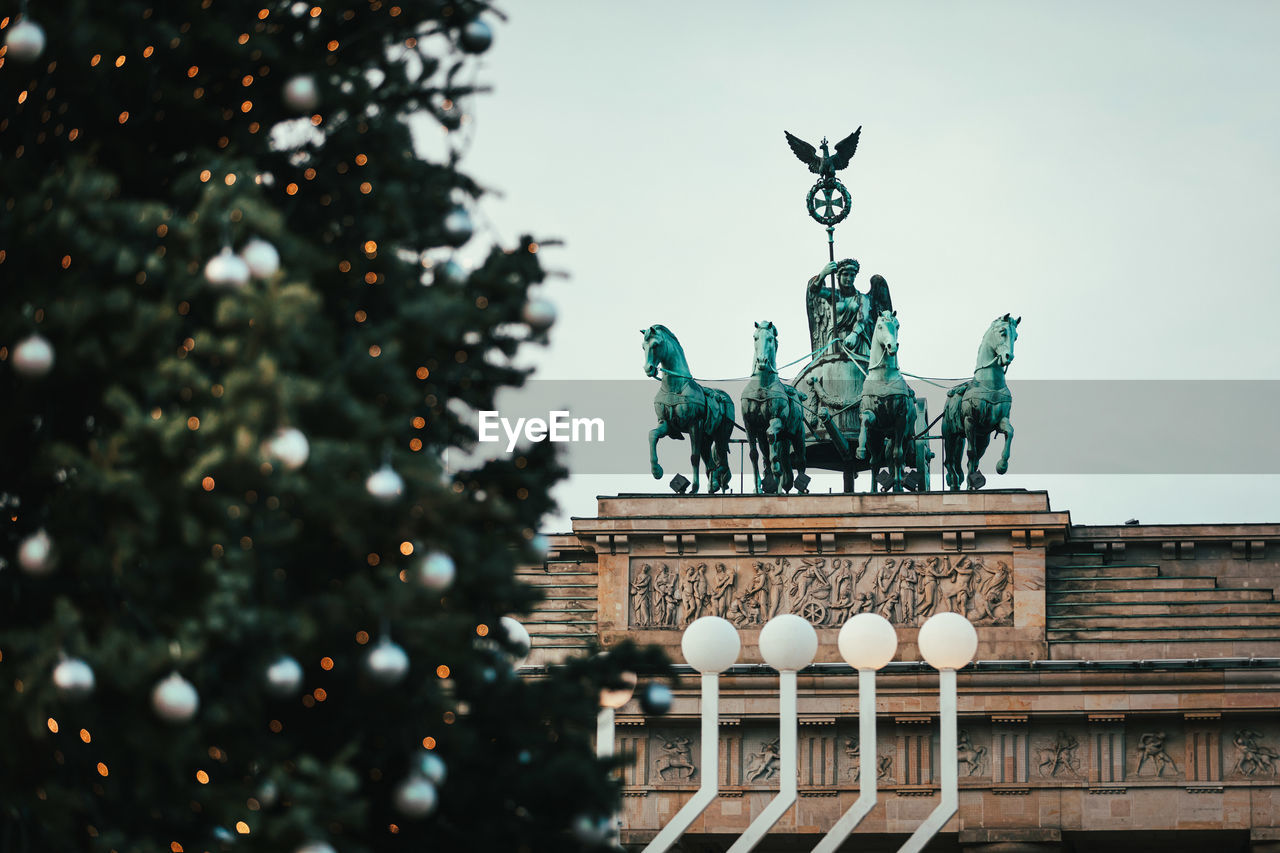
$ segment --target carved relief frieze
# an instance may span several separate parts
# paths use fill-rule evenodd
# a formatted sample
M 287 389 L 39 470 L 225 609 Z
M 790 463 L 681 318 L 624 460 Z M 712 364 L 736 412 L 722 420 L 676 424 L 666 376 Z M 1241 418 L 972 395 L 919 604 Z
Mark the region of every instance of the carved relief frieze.
M 694 762 L 694 740 L 691 735 L 678 732 L 659 732 L 654 734 L 651 751 L 652 765 L 651 782 L 656 784 L 689 782 L 697 776 L 698 770 Z
M 876 612 L 898 625 L 914 626 L 939 611 L 961 612 L 977 625 L 1012 625 L 1011 557 L 1004 554 L 964 553 L 940 555 L 884 555 L 670 558 L 632 558 L 629 569 L 630 627 L 679 630 L 701 616 L 714 615 L 728 619 L 740 627 L 760 626 L 779 613 L 799 614 L 816 626 L 837 627 L 857 612 Z
M 1137 762 L 1134 772 L 1135 777 L 1151 776 L 1158 777 L 1177 777 L 1181 771 L 1168 749 L 1168 735 L 1164 730 L 1143 732 L 1138 738 L 1135 750 Z
M 1074 778 L 1078 779 L 1082 777 L 1082 760 L 1080 754 L 1080 741 L 1076 735 L 1059 729 L 1051 741 L 1035 750 L 1037 761 L 1037 772 L 1041 777 L 1052 778 Z
M 987 771 L 988 749 L 985 745 L 973 743 L 967 730 L 959 730 L 957 741 L 957 764 L 961 775 L 970 777 L 985 775 Z
M 1280 761 L 1280 753 L 1262 742 L 1264 736 L 1261 732 L 1247 728 L 1235 731 L 1232 742 L 1237 754 L 1231 771 L 1232 775 L 1244 777 L 1276 776 L 1277 766 Z

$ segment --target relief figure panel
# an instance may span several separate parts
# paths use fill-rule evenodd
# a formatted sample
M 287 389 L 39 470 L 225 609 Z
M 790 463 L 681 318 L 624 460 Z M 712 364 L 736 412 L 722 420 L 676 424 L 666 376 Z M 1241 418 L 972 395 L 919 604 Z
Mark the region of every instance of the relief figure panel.
M 717 615 L 743 628 L 758 627 L 780 613 L 795 613 L 818 627 L 838 627 L 858 612 L 876 612 L 898 626 L 917 626 L 936 612 L 961 612 L 977 625 L 1012 625 L 1013 616 L 1011 556 L 1004 554 L 965 553 L 938 555 L 883 555 L 669 558 L 632 558 L 630 566 L 630 627 L 679 630 L 703 615 Z

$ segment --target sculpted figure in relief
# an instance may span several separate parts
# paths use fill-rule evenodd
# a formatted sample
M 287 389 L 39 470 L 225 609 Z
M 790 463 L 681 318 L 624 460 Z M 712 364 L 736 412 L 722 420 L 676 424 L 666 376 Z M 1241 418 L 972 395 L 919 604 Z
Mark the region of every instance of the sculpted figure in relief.
M 1148 761 L 1152 763 L 1156 776 L 1163 776 L 1165 769 L 1171 766 L 1175 774 L 1179 772 L 1177 765 L 1165 749 L 1166 732 L 1161 731 L 1143 734 L 1139 739 L 1139 745 L 1137 749 L 1139 756 L 1139 761 L 1134 775 L 1139 775 Z
M 652 613 L 652 590 L 651 565 L 646 563 L 640 566 L 635 577 L 630 586 L 632 598 L 633 616 L 633 626 L 638 627 L 648 627 L 653 624 Z
M 669 567 L 666 563 L 660 563 L 656 574 L 653 580 L 653 625 L 664 627 L 675 627 L 677 618 L 678 593 L 677 588 L 679 579 L 675 574 L 670 572 Z
M 746 782 L 752 782 L 771 778 L 777 774 L 778 766 L 780 760 L 779 739 L 775 738 L 764 742 L 760 751 L 751 755 L 745 774 Z
M 692 758 L 692 748 L 690 738 L 682 736 L 671 738 L 662 736 L 661 748 L 663 753 L 657 758 L 656 769 L 659 776 L 664 781 L 668 780 L 667 773 L 672 771 L 683 774 L 684 779 L 692 778 L 696 771 Z
M 981 773 L 986 760 L 988 749 L 984 746 L 974 746 L 971 741 L 967 730 L 959 730 L 957 744 L 957 764 L 966 766 L 968 770 L 967 775 L 972 777 Z
M 737 569 L 728 567 L 724 562 L 716 563 L 713 587 L 713 606 L 714 614 L 723 618 L 728 618 L 733 600 L 733 595 L 737 577 Z
M 1060 771 L 1064 769 L 1077 776 L 1079 775 L 1080 761 L 1077 754 L 1079 746 L 1079 741 L 1075 736 L 1059 730 L 1055 739 L 1050 747 L 1039 749 L 1040 761 L 1038 769 L 1041 776 L 1057 776 Z
M 1237 731 L 1233 738 L 1233 743 L 1238 753 L 1238 758 L 1231 772 L 1246 776 L 1252 776 L 1262 773 L 1275 776 L 1280 755 L 1274 749 L 1260 744 L 1262 733 L 1252 730 L 1246 729 Z
M 855 737 L 845 737 L 844 751 L 849 761 L 848 777 L 857 779 L 860 775 L 860 745 L 859 740 Z

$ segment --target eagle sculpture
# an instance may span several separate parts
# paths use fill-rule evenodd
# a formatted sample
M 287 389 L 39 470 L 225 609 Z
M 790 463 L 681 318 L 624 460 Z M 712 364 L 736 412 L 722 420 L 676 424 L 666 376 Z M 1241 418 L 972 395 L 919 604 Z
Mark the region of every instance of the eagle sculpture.
M 861 127 L 836 144 L 834 153 L 828 152 L 828 140 L 824 137 L 820 144 L 822 150 L 820 155 L 812 145 L 784 130 L 788 144 L 799 160 L 809 167 L 810 171 L 820 176 L 822 181 L 835 181 L 835 172 L 847 167 L 857 148 Z

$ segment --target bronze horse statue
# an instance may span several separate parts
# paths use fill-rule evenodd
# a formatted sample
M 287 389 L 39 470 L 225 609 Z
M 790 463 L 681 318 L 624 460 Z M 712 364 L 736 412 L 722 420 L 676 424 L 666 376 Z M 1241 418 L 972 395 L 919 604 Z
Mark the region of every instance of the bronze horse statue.
M 692 378 L 683 350 L 675 336 L 663 325 L 653 325 L 642 332 L 646 375 L 655 379 L 662 368 L 661 386 L 653 401 L 659 424 L 649 435 L 652 474 L 655 479 L 662 478 L 663 470 L 657 459 L 657 441 L 664 436 L 682 440 L 686 431 L 691 442 L 692 493 L 698 493 L 700 484 L 699 463 L 706 469 L 709 493 L 727 491 L 731 476 L 728 460 L 728 445 L 734 424 L 734 405 L 728 394 L 720 389 L 705 389 Z
M 964 479 L 961 467 L 961 457 L 968 444 L 968 490 L 978 490 L 987 482 L 977 467 L 995 431 L 1005 436 L 1003 452 L 996 468 L 998 474 L 1006 474 L 1014 431 L 1009 419 L 1012 398 L 1004 376 L 1013 357 L 1019 319 L 1006 314 L 992 322 L 981 340 L 973 379 L 949 390 L 942 425 L 944 464 L 947 488 L 958 491 Z
M 790 491 L 795 482 L 795 470 L 803 475 L 805 468 L 805 451 L 803 409 L 801 404 L 805 397 L 799 390 L 781 381 L 777 373 L 776 360 L 778 334 L 774 323 L 768 321 L 755 323 L 753 372 L 740 397 L 743 424 L 748 438 L 756 493 L 784 493 Z M 764 457 L 765 475 L 762 481 L 759 463 L 761 452 Z M 799 489 L 799 493 L 806 493 L 808 489 Z
M 917 411 L 914 391 L 908 386 L 898 367 L 898 336 L 899 322 L 894 311 L 882 311 L 876 322 L 872 336 L 867 371 L 863 383 L 859 409 L 860 427 L 856 457 L 870 461 L 873 470 L 882 467 L 888 470 L 888 480 L 883 487 L 884 491 L 904 491 L 904 472 L 907 449 L 914 446 Z M 872 491 L 876 487 L 872 477 Z

